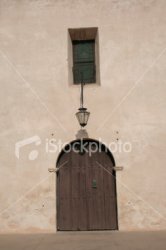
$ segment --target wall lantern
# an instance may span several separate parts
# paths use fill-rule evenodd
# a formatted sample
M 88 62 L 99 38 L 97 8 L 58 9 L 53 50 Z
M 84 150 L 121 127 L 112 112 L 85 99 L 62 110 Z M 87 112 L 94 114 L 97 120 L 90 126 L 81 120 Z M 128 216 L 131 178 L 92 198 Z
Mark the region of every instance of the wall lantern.
M 91 113 L 87 111 L 87 108 L 84 108 L 83 105 L 83 93 L 84 83 L 81 83 L 81 89 L 80 104 L 80 108 L 77 110 L 79 110 L 76 114 L 76 116 L 81 127 L 85 127 L 87 124 L 90 114 Z

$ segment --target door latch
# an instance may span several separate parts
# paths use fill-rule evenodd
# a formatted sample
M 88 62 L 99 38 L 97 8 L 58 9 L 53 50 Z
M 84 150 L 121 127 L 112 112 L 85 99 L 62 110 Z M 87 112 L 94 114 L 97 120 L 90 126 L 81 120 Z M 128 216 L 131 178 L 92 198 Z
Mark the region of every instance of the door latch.
M 93 179 L 92 184 L 92 188 L 97 188 L 97 183 L 95 179 Z

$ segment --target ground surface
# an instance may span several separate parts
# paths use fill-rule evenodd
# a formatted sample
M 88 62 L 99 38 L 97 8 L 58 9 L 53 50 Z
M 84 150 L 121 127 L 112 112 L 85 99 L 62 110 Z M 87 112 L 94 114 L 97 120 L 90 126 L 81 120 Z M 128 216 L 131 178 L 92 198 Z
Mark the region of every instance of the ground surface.
M 108 250 L 106 249 L 117 250 L 166 250 L 166 231 L 161 231 L 159 232 L 75 232 L 70 233 L 62 232 L 54 234 L 42 234 L 24 235 L 26 234 L 18 235 L 0 235 L 0 250 L 36 250 L 50 250 L 54 249 L 59 250 L 87 250 Z

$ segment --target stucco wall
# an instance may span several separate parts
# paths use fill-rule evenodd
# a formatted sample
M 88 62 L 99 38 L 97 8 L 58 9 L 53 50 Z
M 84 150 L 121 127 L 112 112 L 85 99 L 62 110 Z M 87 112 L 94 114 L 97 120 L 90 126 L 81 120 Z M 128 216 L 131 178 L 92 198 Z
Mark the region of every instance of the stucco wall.
M 132 146 L 132 152 L 113 152 L 117 166 L 124 166 L 124 170 L 117 173 L 119 226 L 120 230 L 156 230 L 166 228 L 166 201 L 165 197 L 166 183 L 165 161 L 166 135 L 165 129 L 166 119 L 166 86 L 165 82 L 166 76 L 166 0 L 67 0 L 0 0 L 0 7 L 0 137 L 0 232 L 54 232 L 56 228 L 55 215 L 56 211 L 55 184 L 55 173 L 48 173 L 48 168 L 54 168 L 58 153 L 46 153 L 47 139 L 51 138 L 65 142 L 69 142 L 74 139 L 79 129 L 77 121 L 74 115 L 79 105 L 79 86 L 70 86 L 68 80 L 68 28 L 89 27 L 99 27 L 100 86 L 96 85 L 87 86 L 85 90 L 85 102 L 91 114 L 87 129 L 90 138 L 100 139 L 106 143 L 114 142 L 118 143 L 117 139 L 123 143 L 130 142 Z M 19 157 L 15 153 L 15 143 L 31 137 L 33 141 L 25 141 L 26 145 L 20 144 Z M 39 155 L 34 161 L 35 153 L 31 150 L 38 150 Z M 34 136 L 38 136 L 39 145 L 35 145 L 36 140 Z

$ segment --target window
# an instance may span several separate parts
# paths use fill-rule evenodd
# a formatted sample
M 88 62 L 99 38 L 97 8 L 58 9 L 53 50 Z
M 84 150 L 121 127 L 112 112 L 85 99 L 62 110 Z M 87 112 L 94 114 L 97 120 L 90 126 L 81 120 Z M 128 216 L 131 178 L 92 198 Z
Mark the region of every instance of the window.
M 98 43 L 97 28 L 81 28 L 79 29 L 69 29 L 69 79 L 72 84 L 78 84 L 82 82 L 89 84 L 90 83 L 99 83 L 99 64 L 98 47 Z
M 85 83 L 94 83 L 96 82 L 95 63 L 95 40 L 89 40 L 77 41 L 75 40 L 72 42 L 73 46 L 73 76 L 74 82 L 75 84 L 79 83 L 83 81 Z

